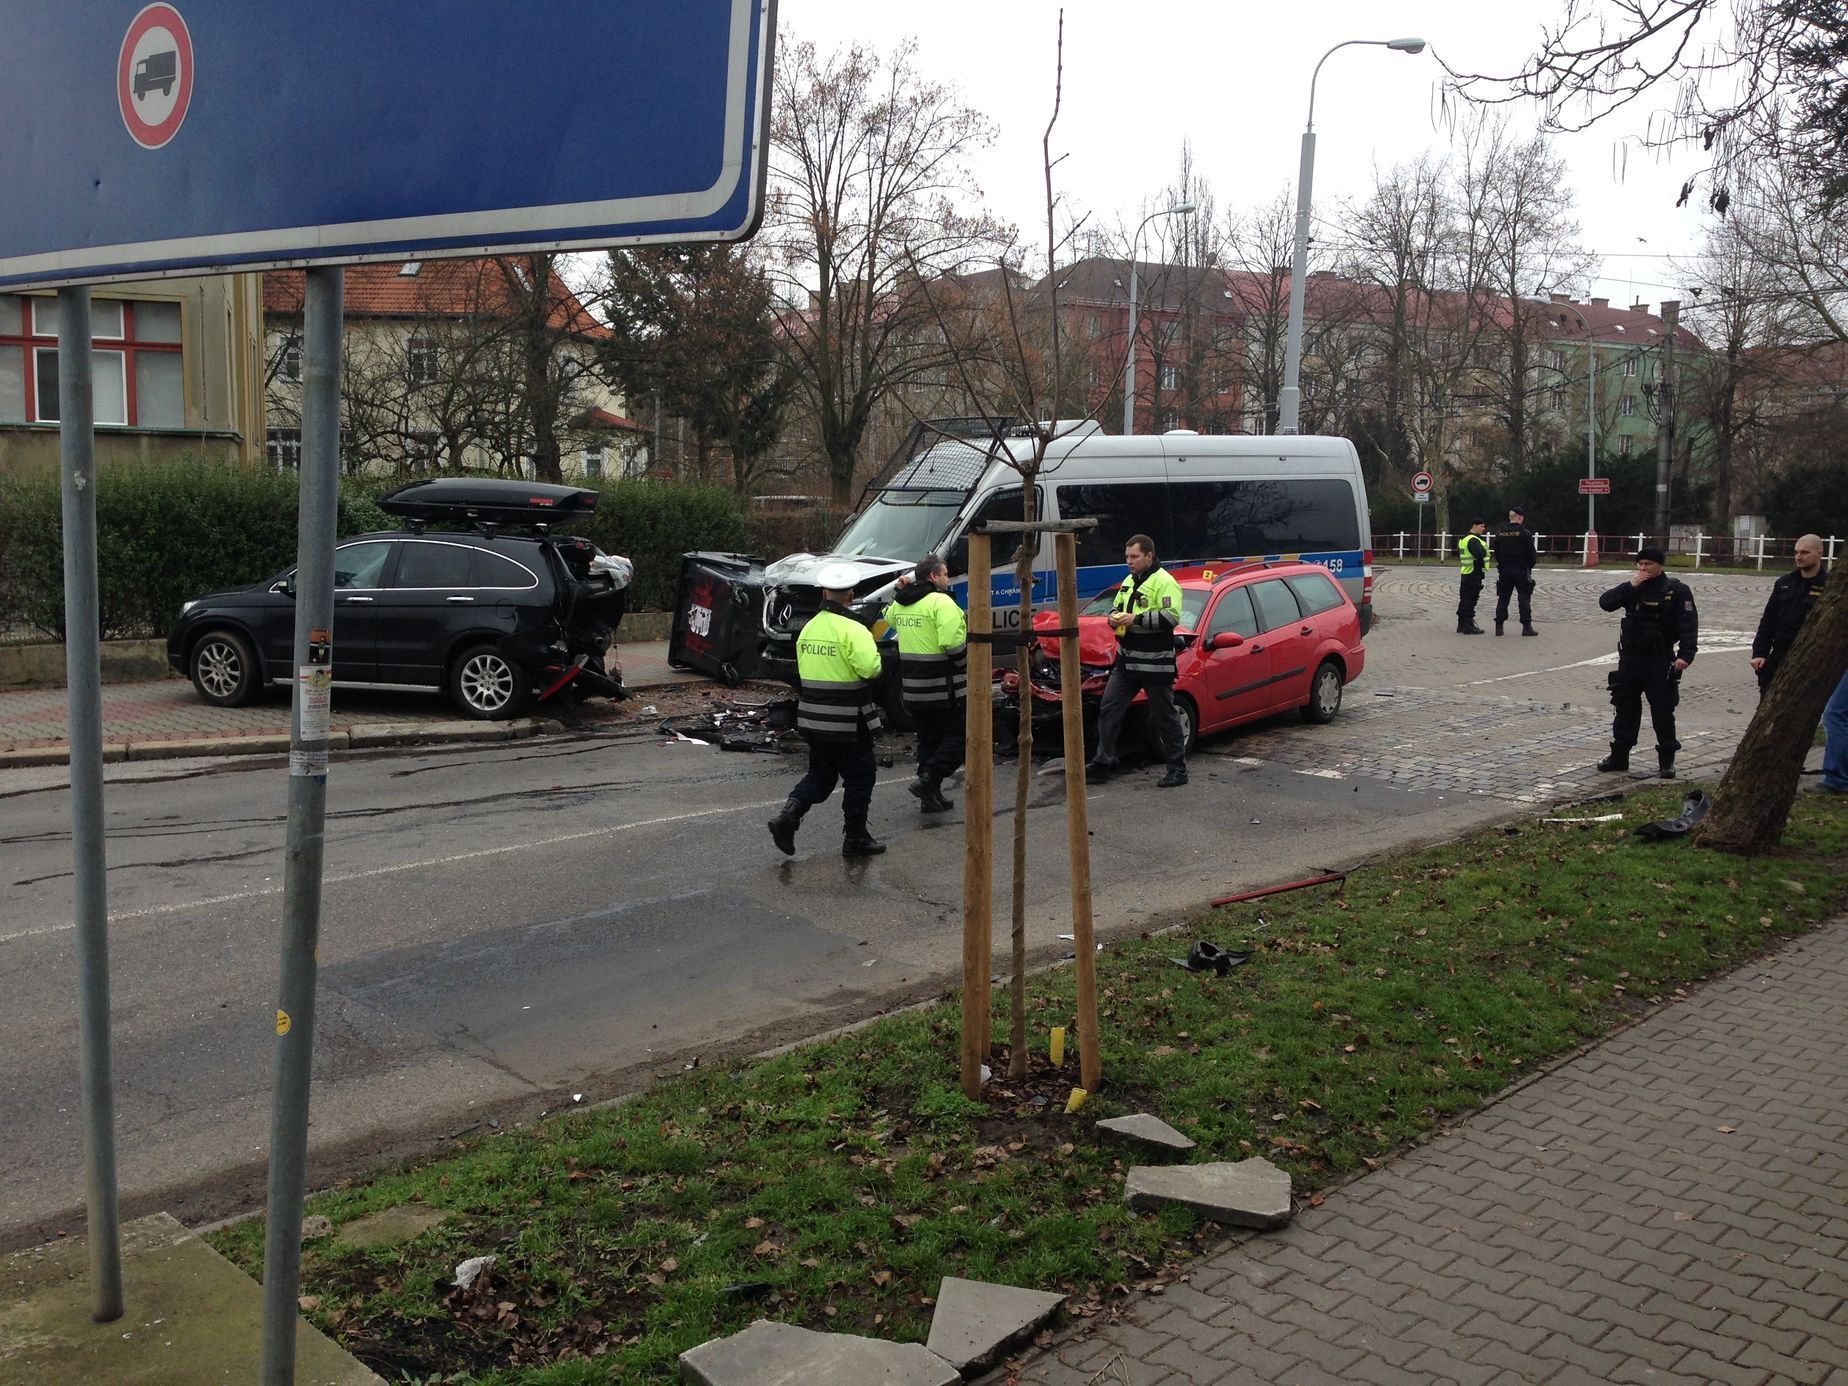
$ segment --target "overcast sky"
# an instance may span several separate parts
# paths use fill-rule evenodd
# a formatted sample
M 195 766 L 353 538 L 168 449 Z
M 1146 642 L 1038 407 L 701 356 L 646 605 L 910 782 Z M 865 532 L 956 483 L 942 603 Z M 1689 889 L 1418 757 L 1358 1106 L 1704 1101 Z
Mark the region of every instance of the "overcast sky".
M 1424 37 L 1432 47 L 1417 57 L 1379 48 L 1349 47 L 1328 58 L 1316 87 L 1314 205 L 1318 224 L 1339 217 L 1340 201 L 1365 195 L 1375 166 L 1385 168 L 1450 143 L 1439 105 L 1441 75 L 1431 48 L 1459 68 L 1505 70 L 1515 68 L 1563 0 L 1065 0 L 1065 96 L 1054 147 L 1069 156 L 1054 174 L 1061 196 L 1105 226 L 1134 225 L 1178 172 L 1184 141 L 1223 209 L 1267 202 L 1295 179 L 1314 63 L 1329 46 L 1348 38 Z M 920 70 L 960 87 L 968 103 L 994 120 L 1000 137 L 973 165 L 988 206 L 1017 224 L 1043 223 L 1039 142 L 1051 108 L 1057 0 L 933 0 L 913 5 L 880 0 L 779 0 L 779 42 L 808 39 L 824 51 L 859 40 L 888 55 L 906 35 L 917 39 Z M 1665 92 L 1634 118 L 1559 140 L 1576 193 L 1583 245 L 1604 257 L 1595 293 L 1623 303 L 1688 297 L 1666 256 L 1690 257 L 1697 250 L 1708 214 L 1672 205 L 1681 183 L 1704 167 L 1693 151 L 1667 158 L 1627 140 L 1672 94 Z M 1515 106 L 1519 129 L 1532 130 L 1536 113 Z

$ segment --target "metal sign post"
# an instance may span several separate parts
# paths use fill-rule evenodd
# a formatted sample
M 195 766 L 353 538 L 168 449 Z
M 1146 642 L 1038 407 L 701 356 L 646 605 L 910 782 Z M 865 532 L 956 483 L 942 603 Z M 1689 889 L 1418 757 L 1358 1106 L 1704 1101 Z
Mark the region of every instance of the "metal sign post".
M 75 911 L 81 979 L 80 1031 L 83 1107 L 83 1146 L 93 1321 L 109 1323 L 124 1313 L 114 1128 L 100 681 L 100 630 L 97 561 L 90 289 L 68 287 L 59 292 L 58 405 L 62 483 L 64 581 Z
M 334 591 L 333 556 L 337 520 L 344 269 L 319 267 L 306 273 L 302 466 L 298 505 L 298 559 L 294 582 L 296 622 L 280 1000 L 276 1014 L 275 1101 L 272 1120 L 265 1261 L 262 1375 L 263 1386 L 286 1386 L 293 1381 L 313 1038 L 329 739 Z

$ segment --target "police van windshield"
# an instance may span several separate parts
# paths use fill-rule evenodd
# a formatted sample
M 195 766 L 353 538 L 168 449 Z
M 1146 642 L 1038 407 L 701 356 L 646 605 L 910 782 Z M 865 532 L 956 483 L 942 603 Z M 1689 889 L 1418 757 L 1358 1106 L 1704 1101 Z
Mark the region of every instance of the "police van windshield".
M 947 490 L 889 490 L 875 493 L 865 510 L 849 523 L 832 550 L 837 554 L 912 561 L 935 549 L 956 516 L 967 493 Z

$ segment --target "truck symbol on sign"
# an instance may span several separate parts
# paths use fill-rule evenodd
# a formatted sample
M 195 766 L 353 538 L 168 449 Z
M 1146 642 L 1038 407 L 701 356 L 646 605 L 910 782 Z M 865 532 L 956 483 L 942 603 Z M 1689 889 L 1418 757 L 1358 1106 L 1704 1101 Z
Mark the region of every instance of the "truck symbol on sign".
M 158 87 L 164 97 L 170 96 L 177 79 L 177 49 L 151 54 L 137 62 L 133 78 L 133 93 L 137 102 L 143 100 L 147 93 Z

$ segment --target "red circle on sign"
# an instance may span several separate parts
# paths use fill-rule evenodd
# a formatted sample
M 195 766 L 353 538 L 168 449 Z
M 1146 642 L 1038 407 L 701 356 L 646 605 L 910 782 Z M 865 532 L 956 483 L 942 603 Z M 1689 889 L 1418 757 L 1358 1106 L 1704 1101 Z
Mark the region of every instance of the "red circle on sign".
M 158 149 L 174 139 L 184 121 L 194 86 L 194 53 L 188 29 L 178 11 L 164 2 L 146 5 L 128 26 L 118 55 L 117 90 L 119 109 L 129 134 L 143 148 Z M 158 90 L 164 112 L 154 121 L 144 118 L 139 109 Z M 152 50 L 137 61 L 138 47 L 152 35 L 157 40 Z M 160 44 L 156 31 L 164 32 L 172 41 L 172 49 Z
M 1418 492 L 1429 492 L 1433 487 L 1434 482 L 1431 474 L 1423 470 L 1414 475 L 1412 481 L 1413 489 Z

